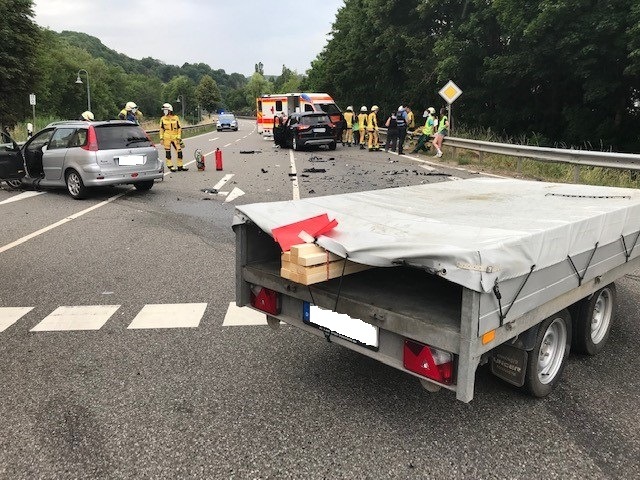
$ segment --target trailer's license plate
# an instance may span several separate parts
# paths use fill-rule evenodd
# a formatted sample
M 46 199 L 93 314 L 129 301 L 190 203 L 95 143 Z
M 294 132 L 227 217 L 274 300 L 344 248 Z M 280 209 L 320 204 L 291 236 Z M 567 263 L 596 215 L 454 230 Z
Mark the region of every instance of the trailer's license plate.
M 307 324 L 315 327 L 319 329 L 329 336 L 334 335 L 356 344 L 360 345 L 373 350 L 377 350 L 379 346 L 379 328 L 355 318 L 312 305 L 308 302 L 304 302 L 303 307 L 303 321 Z
M 318 133 L 323 133 L 327 130 L 324 128 L 315 128 L 314 127 L 313 132 Z

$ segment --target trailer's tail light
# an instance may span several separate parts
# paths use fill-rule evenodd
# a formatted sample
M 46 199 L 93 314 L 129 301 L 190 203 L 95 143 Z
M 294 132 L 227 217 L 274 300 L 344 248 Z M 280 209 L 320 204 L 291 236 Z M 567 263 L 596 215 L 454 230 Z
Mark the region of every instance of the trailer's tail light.
M 452 353 L 431 347 L 412 340 L 405 339 L 404 344 L 403 361 L 404 367 L 408 370 L 444 384 L 448 385 L 453 383 L 454 371 L 454 357 Z
M 280 312 L 280 294 L 272 290 L 263 287 L 253 286 L 251 290 L 251 305 L 259 310 L 272 315 L 278 315 Z

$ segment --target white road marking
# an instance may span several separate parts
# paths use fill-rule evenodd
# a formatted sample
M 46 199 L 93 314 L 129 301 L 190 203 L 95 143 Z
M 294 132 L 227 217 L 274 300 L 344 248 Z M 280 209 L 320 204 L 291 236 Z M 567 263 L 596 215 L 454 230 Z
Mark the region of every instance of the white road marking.
M 214 137 L 216 138 L 212 138 L 207 141 L 211 141 L 209 142 L 217 140 L 220 138 L 218 137 Z
M 235 187 L 227 197 L 225 200 L 225 203 L 233 200 L 245 194 L 242 190 L 236 187 Z
M 232 145 L 232 143 L 229 143 L 223 146 L 223 148 L 224 148 L 228 147 Z
M 229 307 L 225 315 L 222 326 L 240 326 L 263 325 L 267 325 L 266 314 L 259 312 L 248 307 L 237 307 L 236 302 L 230 302 Z
M 238 138 L 238 139 L 234 141 L 237 142 L 238 142 L 242 140 L 244 138 Z
M 226 174 L 219 182 L 212 188 L 219 191 L 234 175 L 235 174 Z
M 30 330 L 31 332 L 50 331 L 90 330 L 99 330 L 118 309 L 121 305 L 95 305 L 91 306 L 60 306 L 34 327 Z
M 294 176 L 292 182 L 292 188 L 293 190 L 292 194 L 293 200 L 300 200 L 300 193 L 296 168 L 294 155 L 292 150 L 290 150 L 290 160 L 291 172 Z
M 12 325 L 34 308 L 35 307 L 0 307 L 0 332 L 2 332 Z
M 184 303 L 182 304 L 153 304 L 145 305 L 127 328 L 130 329 L 147 329 L 170 328 L 194 328 L 198 327 L 206 309 L 208 303 Z
M 18 201 L 22 200 L 36 196 L 46 193 L 46 192 L 27 191 L 29 192 L 24 192 L 13 196 L 5 200 L 0 202 L 0 205 Z
M 80 217 L 92 211 L 108 204 L 123 196 L 129 192 L 122 192 L 106 200 L 75 214 L 69 216 L 64 219 L 30 234 L 4 246 L 0 247 L 0 253 L 2 253 L 40 235 Z

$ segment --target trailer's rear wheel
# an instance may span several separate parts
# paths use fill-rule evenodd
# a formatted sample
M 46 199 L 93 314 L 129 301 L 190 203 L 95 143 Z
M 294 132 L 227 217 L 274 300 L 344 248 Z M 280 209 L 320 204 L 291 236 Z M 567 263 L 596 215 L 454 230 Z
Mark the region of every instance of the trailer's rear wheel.
M 570 350 L 571 340 L 571 319 L 568 311 L 564 309 L 543 321 L 539 326 L 533 351 L 529 355 L 527 363 L 527 372 L 525 378 L 525 387 L 533 396 L 544 397 L 551 392 L 560 379 Z
M 582 353 L 590 355 L 595 355 L 603 349 L 608 339 L 615 314 L 616 308 L 616 289 L 613 283 L 597 291 L 592 295 L 583 299 L 576 304 L 574 321 L 575 333 L 573 340 L 573 345 L 576 350 Z

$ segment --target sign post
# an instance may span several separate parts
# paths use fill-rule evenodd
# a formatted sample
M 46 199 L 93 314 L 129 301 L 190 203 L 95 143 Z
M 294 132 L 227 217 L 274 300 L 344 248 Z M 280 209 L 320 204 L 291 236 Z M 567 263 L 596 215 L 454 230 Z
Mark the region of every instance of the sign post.
M 451 80 L 449 81 L 439 92 L 440 96 L 448 103 L 448 115 L 450 126 L 449 130 L 451 134 L 453 130 L 453 121 L 451 113 L 451 104 L 462 94 L 462 90 Z
M 35 113 L 36 99 L 36 95 L 32 93 L 29 96 L 30 105 L 32 106 L 33 126 L 33 127 L 35 131 L 36 117 Z

